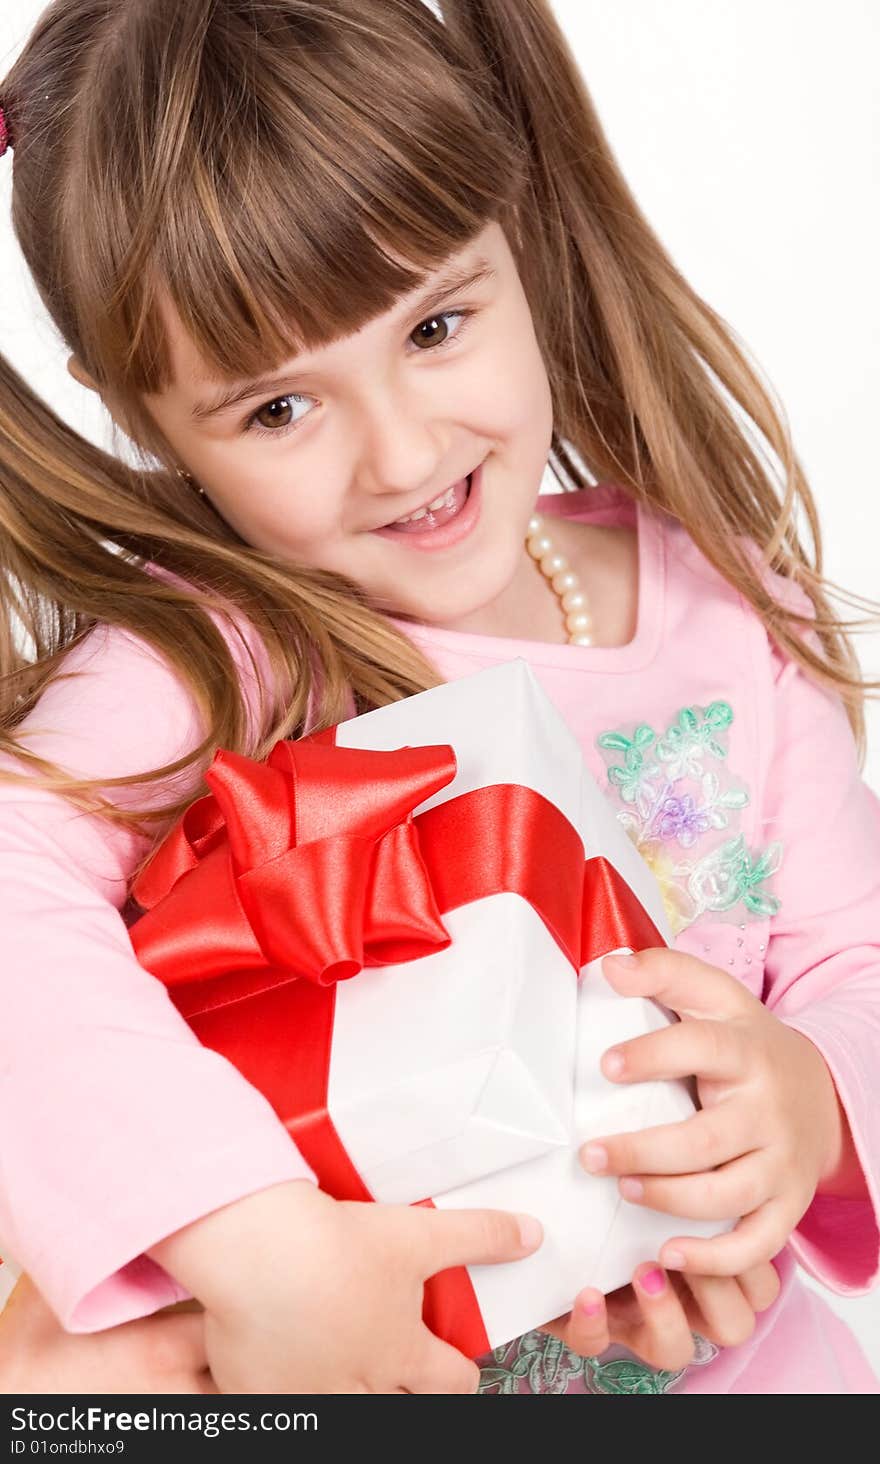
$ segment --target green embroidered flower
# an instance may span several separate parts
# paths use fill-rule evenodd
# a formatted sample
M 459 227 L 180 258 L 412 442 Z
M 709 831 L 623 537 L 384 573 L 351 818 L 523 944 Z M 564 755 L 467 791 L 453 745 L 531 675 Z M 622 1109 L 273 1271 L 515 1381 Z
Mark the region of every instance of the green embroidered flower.
M 596 743 L 603 751 L 623 754 L 623 761 L 609 765 L 607 778 L 624 805 L 617 817 L 658 880 L 674 937 L 706 911 L 727 912 L 740 903 L 755 918 L 774 915 L 781 901 L 763 885 L 781 864 L 782 844 L 772 842 L 761 852 L 749 852 L 740 833 L 707 850 L 705 844 L 714 831 L 730 828 L 731 819 L 750 802 L 746 788 L 729 780 L 725 734 L 735 716 L 729 703 L 718 699 L 707 706 L 682 706 L 660 738 L 648 723 L 638 723 L 630 737 L 620 728 L 601 732 Z M 671 846 L 694 853 L 692 858 L 673 860 Z M 705 766 L 707 760 L 721 765 L 724 785 L 714 766 Z
M 726 758 L 726 749 L 716 738 L 716 732 L 725 730 L 733 720 L 733 712 L 728 702 L 716 701 L 707 708 L 687 707 L 680 709 L 677 718 L 657 744 L 657 755 L 660 761 L 667 764 L 666 776 L 673 781 L 684 776 L 699 777 L 702 773 L 702 759 L 707 752 L 717 759 Z
M 495 1348 L 493 1352 L 494 1365 L 481 1368 L 478 1393 L 508 1395 L 520 1392 L 520 1382 L 528 1381 L 528 1393 L 561 1395 L 566 1392 L 572 1379 L 584 1375 L 586 1360 L 570 1351 L 560 1339 L 532 1330 L 512 1343 Z
M 760 888 L 763 881 L 776 871 L 781 862 L 782 844 L 777 841 L 768 845 L 754 864 L 742 836 L 738 835 L 705 856 L 689 874 L 687 887 L 703 910 L 727 911 L 741 900 L 749 911 L 758 916 L 773 916 L 781 904 L 777 897 Z
M 606 733 L 599 740 L 601 746 L 624 752 L 624 766 L 614 766 L 609 771 L 609 779 L 618 787 L 622 799 L 627 803 L 636 805 L 643 818 L 654 801 L 657 791 L 650 786 L 651 782 L 662 775 L 662 771 L 655 761 L 645 762 L 644 752 L 655 740 L 655 733 L 646 723 L 635 728 L 632 740 L 618 733 Z
M 592 1391 L 607 1394 L 666 1394 L 684 1374 L 686 1368 L 673 1372 L 661 1370 L 654 1371 L 645 1365 L 636 1361 L 622 1360 L 602 1364 L 592 1359 L 587 1359 L 590 1368 Z
M 693 1332 L 694 1356 L 689 1366 L 674 1371 L 654 1370 L 636 1358 L 619 1359 L 602 1363 L 600 1358 L 585 1358 L 588 1391 L 603 1394 L 618 1394 L 657 1395 L 669 1393 L 685 1375 L 689 1367 L 705 1365 L 718 1355 L 719 1347 Z
M 581 1357 L 569 1350 L 560 1340 L 540 1332 L 532 1331 L 510 1343 L 494 1348 L 491 1362 L 481 1367 L 478 1393 L 488 1395 L 515 1395 L 525 1391 L 532 1394 L 562 1394 L 572 1390 L 572 1383 L 581 1382 L 585 1392 L 597 1394 L 664 1394 L 670 1392 L 689 1369 L 683 1368 L 676 1371 L 654 1370 L 633 1355 L 605 1360 L 600 1357 Z M 719 1349 L 712 1343 L 693 1332 L 695 1352 L 689 1367 L 705 1365 L 718 1355 Z
M 650 725 L 642 723 L 637 726 L 631 739 L 618 732 L 601 733 L 597 740 L 599 745 L 611 749 L 638 754 L 640 759 L 646 749 L 652 745 L 655 740 L 656 735 Z

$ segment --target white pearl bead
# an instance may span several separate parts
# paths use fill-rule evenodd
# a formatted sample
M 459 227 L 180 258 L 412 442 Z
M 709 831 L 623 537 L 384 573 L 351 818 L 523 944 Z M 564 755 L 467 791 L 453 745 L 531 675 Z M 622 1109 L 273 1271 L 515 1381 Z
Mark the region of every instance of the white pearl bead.
M 564 615 L 569 645 L 593 645 L 593 638 L 589 632 L 592 627 L 592 619 L 589 613 L 587 598 L 581 587 L 578 575 L 569 568 L 567 558 L 555 550 L 551 537 L 544 530 L 544 519 L 539 515 L 533 515 L 529 520 L 527 537 L 525 543 L 527 552 L 534 559 L 557 595 Z
M 577 611 L 567 615 L 565 623 L 568 630 L 573 633 L 587 632 L 591 629 L 592 623 L 590 615 L 583 611 Z
M 527 539 L 526 544 L 527 550 L 531 557 L 539 561 L 546 555 L 553 552 L 553 546 L 551 541 L 546 535 L 540 534 L 531 536 Z
M 568 569 L 568 562 L 564 555 L 552 551 L 541 558 L 540 565 L 542 573 L 550 580 Z
M 577 575 L 570 570 L 566 570 L 553 576 L 552 581 L 552 586 L 556 593 L 560 596 L 565 592 L 579 588 L 579 581 Z

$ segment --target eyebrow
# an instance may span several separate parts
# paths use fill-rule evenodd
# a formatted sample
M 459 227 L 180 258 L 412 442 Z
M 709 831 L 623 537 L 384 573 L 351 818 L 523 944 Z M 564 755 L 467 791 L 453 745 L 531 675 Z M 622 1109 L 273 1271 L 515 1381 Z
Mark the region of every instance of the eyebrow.
M 407 316 L 440 303 L 448 297 L 492 280 L 497 277 L 497 270 L 486 258 L 478 257 L 472 265 L 454 267 L 443 274 L 428 288 L 421 293 L 406 309 Z M 295 357 L 283 375 L 262 378 L 234 383 L 215 396 L 194 406 L 191 413 L 191 420 L 201 422 L 226 412 L 243 401 L 278 390 L 288 384 L 291 375 L 302 368 Z

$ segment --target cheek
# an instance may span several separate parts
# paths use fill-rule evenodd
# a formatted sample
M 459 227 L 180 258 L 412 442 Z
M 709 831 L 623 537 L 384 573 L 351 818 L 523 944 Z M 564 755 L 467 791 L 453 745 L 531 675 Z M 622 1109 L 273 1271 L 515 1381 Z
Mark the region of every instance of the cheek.
M 318 547 L 325 548 L 341 535 L 341 504 L 336 496 L 326 490 L 327 474 L 317 467 L 311 472 L 307 462 L 298 463 L 296 475 L 284 460 L 285 455 L 282 448 L 276 455 L 268 453 L 256 469 L 252 461 L 236 475 L 239 481 L 234 483 L 229 472 L 224 473 L 224 481 L 215 484 L 215 497 L 219 511 L 232 528 L 247 542 L 257 548 L 273 552 L 283 558 L 300 558 L 318 564 Z M 325 483 L 325 491 L 318 495 L 306 486 L 317 479 Z
M 552 429 L 553 408 L 549 382 L 543 361 L 533 336 L 529 333 L 518 347 L 508 353 L 500 343 L 478 361 L 464 384 L 461 399 L 465 421 L 472 422 L 476 430 L 499 441 L 515 443 L 518 450 L 528 452 L 533 447 L 538 454 L 546 454 Z

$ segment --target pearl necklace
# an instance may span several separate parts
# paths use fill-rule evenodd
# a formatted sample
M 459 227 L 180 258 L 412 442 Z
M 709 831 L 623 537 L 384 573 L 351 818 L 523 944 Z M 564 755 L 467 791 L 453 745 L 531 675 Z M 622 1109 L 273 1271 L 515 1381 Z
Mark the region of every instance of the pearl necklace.
M 564 613 L 569 644 L 589 645 L 593 643 L 591 634 L 592 620 L 588 610 L 586 597 L 577 574 L 571 569 L 566 558 L 555 550 L 552 540 L 546 531 L 546 521 L 541 515 L 533 515 L 529 521 L 525 547 L 557 595 Z

